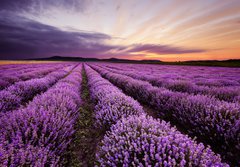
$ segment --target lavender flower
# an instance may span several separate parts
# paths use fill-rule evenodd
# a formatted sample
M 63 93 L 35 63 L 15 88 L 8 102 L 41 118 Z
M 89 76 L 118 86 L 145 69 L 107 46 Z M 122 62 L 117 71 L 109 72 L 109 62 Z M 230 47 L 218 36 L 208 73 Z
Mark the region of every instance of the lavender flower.
M 54 84 L 60 79 L 64 77 L 64 76 L 70 71 L 62 69 L 64 70 L 60 70 L 57 72 L 53 72 L 42 78 L 37 79 L 33 79 L 26 81 L 21 81 L 16 83 L 4 90 L 0 91 L 0 97 L 2 97 L 0 103 L 0 111 L 3 112 L 7 112 L 12 110 L 17 109 L 23 104 L 27 102 L 32 99 L 35 95 L 45 91 Z
M 123 117 L 127 117 L 131 115 L 138 115 L 143 113 L 143 110 L 139 103 L 130 97 L 129 97 L 124 94 L 118 89 L 108 81 L 104 79 L 96 72 L 87 66 L 85 66 L 86 72 L 88 77 L 90 90 L 92 98 L 94 99 L 96 104 L 95 109 L 95 115 L 96 121 L 95 125 L 98 126 L 102 127 L 103 129 L 108 130 L 111 125 L 116 123 L 117 121 Z
M 65 78 L 59 81 L 44 93 L 36 96 L 25 108 L 6 113 L 0 117 L 0 155 L 4 155 L 0 159 L 0 163 L 3 167 L 5 165 L 18 166 L 57 166 L 61 165 L 61 159 L 65 152 L 70 142 L 75 131 L 74 125 L 78 116 L 78 110 L 81 104 L 80 92 L 81 80 L 81 66 L 78 66 Z
M 198 144 L 192 140 L 188 137 L 179 133 L 175 128 L 171 128 L 169 124 L 163 121 L 155 120 L 151 117 L 147 117 L 144 115 L 138 116 L 131 116 L 127 118 L 123 118 L 116 124 L 111 127 L 111 131 L 106 135 L 102 141 L 97 153 L 97 162 L 98 166 L 170 166 L 228 166 L 227 164 L 221 163 L 221 159 L 220 156 L 213 153 L 210 148 L 206 147 L 202 144 Z
M 215 98 L 204 95 L 194 95 L 186 93 L 174 92 L 168 89 L 162 87 L 160 88 L 152 86 L 149 82 L 134 79 L 125 75 L 114 73 L 97 66 L 90 65 L 103 76 L 126 92 L 127 93 L 141 102 L 150 106 L 156 110 L 156 114 L 160 117 L 173 122 L 185 129 L 193 136 L 197 136 L 201 141 L 210 145 L 213 147 L 217 147 L 218 152 L 223 156 L 223 158 L 236 164 L 240 163 L 238 159 L 240 151 L 239 143 L 240 143 L 239 129 L 240 113 L 240 107 L 239 103 L 231 103 L 218 100 Z

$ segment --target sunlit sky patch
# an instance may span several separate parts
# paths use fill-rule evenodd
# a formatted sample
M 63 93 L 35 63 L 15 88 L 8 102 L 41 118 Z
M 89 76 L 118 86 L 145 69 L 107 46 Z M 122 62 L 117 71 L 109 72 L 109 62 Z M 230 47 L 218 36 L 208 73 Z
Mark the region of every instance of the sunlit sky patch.
M 55 55 L 107 58 L 114 57 L 118 58 L 139 59 L 156 59 L 166 61 L 201 60 L 216 59 L 220 60 L 227 59 L 235 59 L 240 58 L 240 0 L 234 0 L 157 0 L 50 0 L 23 0 L 19 1 L 11 0 L 1 0 L 0 5 L 0 59 L 19 59 L 26 58 L 47 57 Z

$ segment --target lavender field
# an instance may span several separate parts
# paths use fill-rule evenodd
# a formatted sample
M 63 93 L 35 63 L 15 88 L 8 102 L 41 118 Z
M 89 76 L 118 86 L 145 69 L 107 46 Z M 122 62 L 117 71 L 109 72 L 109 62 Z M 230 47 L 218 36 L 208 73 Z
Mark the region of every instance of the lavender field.
M 130 166 L 199 167 L 217 167 L 240 166 L 240 68 L 160 65 L 141 64 L 93 63 L 63 62 L 59 63 L 11 64 L 0 64 L 0 167 L 9 166 L 13 167 L 22 166 L 35 166 L 39 167 L 48 166 L 122 166 L 126 167 Z

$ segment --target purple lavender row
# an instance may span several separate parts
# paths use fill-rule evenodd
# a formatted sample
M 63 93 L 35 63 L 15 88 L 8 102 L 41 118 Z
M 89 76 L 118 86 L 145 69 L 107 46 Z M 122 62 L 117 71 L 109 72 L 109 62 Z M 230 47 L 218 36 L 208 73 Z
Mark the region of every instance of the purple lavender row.
M 190 135 L 197 136 L 200 141 L 210 145 L 226 159 L 236 163 L 240 163 L 238 158 L 240 157 L 240 121 L 240 108 L 239 104 L 223 102 L 203 95 L 192 95 L 170 91 L 163 88 L 154 87 L 147 82 L 134 79 L 130 77 L 119 74 L 113 73 L 104 69 L 91 65 L 96 70 L 103 76 L 122 89 L 128 94 L 145 104 L 149 105 L 156 110 L 156 115 L 164 119 L 169 120 L 176 124 L 182 128 L 187 130 Z
M 10 72 L 8 73 L 7 71 L 2 74 L 0 78 L 0 90 L 1 90 L 7 87 L 16 82 L 23 81 L 30 79 L 36 78 L 40 78 L 49 73 L 55 70 L 63 68 L 68 66 L 70 65 L 64 64 L 55 65 L 49 66 L 42 65 L 42 67 L 38 67 L 27 69 L 29 68 L 19 71 Z
M 14 64 L 9 63 L 11 64 L 1 64 L 0 66 L 0 70 L 4 69 L 5 70 L 17 68 L 26 66 L 31 67 L 37 65 L 39 65 L 44 64 L 42 63 L 33 63 L 35 64 L 31 63 L 26 63 L 22 62 L 24 63 Z M 50 64 L 52 63 L 43 63 L 45 64 Z
M 142 167 L 147 166 L 153 166 L 158 167 L 162 166 L 167 167 L 177 166 L 182 167 L 188 166 L 197 167 L 203 166 L 210 167 L 229 167 L 229 165 L 221 162 L 220 156 L 215 154 L 209 147 L 205 147 L 202 143 L 199 144 L 195 141 L 177 131 L 176 128 L 172 128 L 169 124 L 163 121 L 154 119 L 145 115 L 139 116 L 130 116 L 126 118 L 123 118 L 111 127 L 111 131 L 107 133 L 101 143 L 96 155 L 98 162 L 98 166 L 105 167 L 109 166 L 113 167 L 122 166 L 126 167 L 133 166 L 138 166 Z
M 75 66 L 71 66 L 69 67 L 65 67 L 65 69 L 63 69 L 49 73 L 49 74 L 42 78 L 32 79 L 25 81 L 21 81 L 1 91 L 0 92 L 0 112 L 3 113 L 13 110 L 17 109 L 22 105 L 26 103 L 34 97 L 35 95 L 45 91 L 54 84 L 60 79 L 67 75 L 69 72 Z
M 42 64 L 18 64 L 14 66 L 16 67 L 8 68 L 2 68 L 0 69 L 0 73 L 4 73 L 3 74 L 6 72 L 8 73 L 21 72 L 25 70 L 31 70 L 35 68 L 44 67 L 42 66 L 46 67 L 50 67 L 54 65 L 53 63 L 46 63 Z M 57 62 L 56 64 L 58 64 Z
M 0 65 L 0 70 L 7 70 L 13 68 L 15 68 L 19 65 L 13 64 L 3 64 L 5 65 Z
M 53 67 L 60 66 L 58 67 L 63 66 L 68 66 L 74 63 L 43 63 L 45 64 L 41 63 L 43 64 L 22 64 L 21 66 L 14 68 L 8 69 L 4 69 L 0 70 L 0 73 L 3 73 L 4 75 L 5 72 L 10 74 L 23 73 L 27 72 L 41 68 Z
M 7 87 L 8 85 L 6 84 L 11 84 L 15 82 L 20 80 L 18 76 L 32 71 L 38 69 L 38 71 L 40 66 L 31 67 L 22 65 L 21 68 L 19 68 L 8 70 L 1 70 L 0 73 L 1 73 L 0 80 L 0 88 L 3 89 L 5 85 L 3 84 L 5 83 Z M 43 65 L 43 69 L 45 69 L 50 66 L 47 66 Z
M 21 69 L 26 67 L 30 68 L 34 66 L 36 64 L 32 65 L 34 64 L 6 64 L 4 65 L 0 65 L 0 71 L 5 70 L 14 70 L 17 69 L 15 70 Z
M 160 120 L 156 120 L 151 117 L 146 116 L 140 104 L 131 98 L 125 95 L 117 88 L 108 81 L 102 78 L 98 73 L 87 66 L 85 67 L 88 78 L 91 95 L 96 103 L 95 110 L 97 124 L 106 129 L 111 128 L 110 132 L 107 132 L 100 144 L 96 155 L 98 167 L 99 166 L 163 166 L 167 164 L 169 166 L 209 166 L 211 165 L 228 166 L 227 164 L 223 164 L 219 155 L 215 155 L 210 148 L 205 148 L 203 144 L 198 144 L 193 140 L 177 131 L 176 128 L 171 128 L 169 124 Z
M 105 130 L 109 130 L 110 126 L 116 123 L 120 118 L 129 116 L 130 115 L 139 115 L 143 113 L 144 113 L 142 106 L 136 101 L 132 98 L 128 96 L 127 96 L 119 89 L 113 85 L 107 80 L 102 78 L 98 73 L 86 65 L 85 64 L 85 68 L 88 79 L 88 83 L 91 95 L 91 97 L 94 101 L 96 105 L 95 106 L 94 110 L 95 112 L 96 126 L 101 128 Z
M 142 65 L 139 65 L 131 66 L 131 68 L 125 67 L 124 69 L 121 65 L 121 67 L 115 67 L 113 70 L 111 65 L 106 64 L 105 66 L 109 67 L 114 72 L 116 72 L 130 76 L 136 79 L 144 80 L 149 82 L 155 86 L 164 87 L 173 91 L 177 91 L 190 93 L 197 94 L 203 94 L 213 96 L 221 100 L 232 101 L 237 101 L 238 98 L 239 100 L 240 94 L 240 87 L 238 86 L 229 86 L 228 84 L 232 85 L 230 84 L 237 85 L 233 83 L 237 82 L 232 80 L 234 79 L 232 77 L 230 81 L 228 79 L 225 84 L 225 86 L 220 86 L 222 87 L 216 86 L 210 86 L 212 87 L 206 86 L 201 86 L 197 85 L 190 79 L 192 78 L 183 79 L 179 79 L 179 75 L 182 74 L 178 72 L 177 74 L 168 73 L 168 71 L 161 71 L 161 73 L 157 71 L 149 71 L 148 69 L 144 68 L 139 69 L 139 68 L 134 69 L 133 67 L 137 67 Z M 201 78 L 203 74 L 204 75 L 202 71 L 198 70 L 194 72 L 196 76 L 197 71 L 199 73 L 198 74 Z M 219 77 L 221 78 L 222 76 L 215 76 L 215 81 L 219 80 Z M 234 78 L 235 80 L 240 75 L 235 75 Z M 204 78 L 206 83 L 208 82 L 206 78 Z M 221 81 L 222 81 L 224 85 L 224 80 L 220 80 Z M 228 69 L 224 70 L 228 72 Z M 190 69 L 190 74 L 192 70 Z M 181 71 L 181 68 L 178 69 Z M 214 77 L 211 79 L 214 80 Z M 221 71 L 217 72 L 220 73 Z M 237 68 L 236 71 L 238 70 Z M 173 79 L 168 79 L 171 78 Z
M 82 66 L 80 65 L 76 68 L 65 78 L 61 80 L 46 92 L 35 97 L 26 108 L 20 110 L 7 113 L 2 117 L 0 119 L 0 166 L 9 166 L 13 167 L 22 166 L 60 166 L 64 160 L 63 157 L 75 131 L 74 130 L 74 125 L 78 116 L 78 110 L 82 102 L 80 97 L 81 81 L 81 72 Z
M 154 86 L 163 87 L 171 90 L 172 91 L 180 92 L 184 92 L 192 94 L 201 94 L 211 96 L 221 100 L 224 100 L 230 102 L 239 102 L 240 96 L 240 86 L 217 87 L 199 86 L 194 83 L 189 81 L 179 80 L 173 80 L 169 81 L 164 78 L 159 78 L 158 75 L 154 75 L 154 74 L 150 75 L 146 73 L 145 69 L 142 69 L 142 71 L 133 70 L 131 71 L 126 70 L 126 68 L 123 70 L 117 70 L 113 69 L 109 66 L 104 68 L 106 68 L 106 69 L 116 73 L 129 76 L 135 79 L 137 79 L 149 82 Z M 105 66 L 100 66 L 103 67 Z
M 45 64 L 40 65 L 42 66 L 38 65 L 30 67 L 26 66 L 23 66 L 22 69 L 6 70 L 1 71 L 1 73 L 3 73 L 0 78 L 2 78 L 8 75 L 16 75 L 21 74 L 22 76 L 22 74 L 37 70 L 42 69 L 43 67 L 43 69 L 47 68 L 51 68 L 59 66 L 60 67 L 66 65 L 64 64 L 55 64 L 57 65 L 51 64 L 53 65 Z
M 151 76 L 152 75 L 155 77 L 160 78 L 171 81 L 177 80 L 190 81 L 195 84 L 198 85 L 213 87 L 232 86 L 240 86 L 240 69 L 238 68 L 214 67 L 206 67 L 188 66 L 184 66 L 162 65 L 147 65 L 137 64 L 139 65 L 133 64 L 114 64 L 114 68 L 110 63 L 106 64 L 106 65 L 118 70 L 122 70 L 123 69 L 131 72 L 136 71 L 143 71 L 147 74 Z

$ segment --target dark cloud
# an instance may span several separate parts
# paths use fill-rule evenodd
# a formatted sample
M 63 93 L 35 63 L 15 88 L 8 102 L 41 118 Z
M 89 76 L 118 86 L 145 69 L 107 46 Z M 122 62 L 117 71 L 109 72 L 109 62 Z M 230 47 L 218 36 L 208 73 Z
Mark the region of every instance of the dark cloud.
M 10 17 L 4 18 L 0 17 L 0 59 L 18 59 L 25 58 L 42 57 L 56 54 L 65 55 L 69 54 L 81 56 L 97 56 L 101 54 L 117 47 L 112 46 L 104 44 L 106 40 L 110 40 L 112 38 L 105 34 L 100 33 L 78 32 L 73 32 L 63 31 L 54 27 L 42 24 L 35 21 L 30 20 L 20 17 L 15 16 L 11 18 Z
M 116 8 L 117 11 L 119 11 L 120 7 L 120 5 L 117 5 Z
M 144 52 L 148 53 L 163 54 L 181 54 L 192 53 L 196 53 L 205 52 L 205 50 L 199 49 L 188 49 L 177 47 L 166 45 L 147 44 L 134 44 L 136 45 L 132 45 L 132 47 L 127 51 L 130 52 Z
M 31 12 L 37 14 L 42 12 L 53 7 L 66 9 L 70 11 L 85 11 L 85 9 L 90 5 L 88 4 L 92 2 L 89 0 L 1 0 L 0 3 L 0 11 L 4 11 L 21 12 Z

